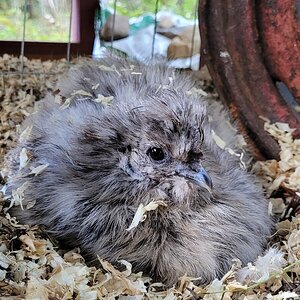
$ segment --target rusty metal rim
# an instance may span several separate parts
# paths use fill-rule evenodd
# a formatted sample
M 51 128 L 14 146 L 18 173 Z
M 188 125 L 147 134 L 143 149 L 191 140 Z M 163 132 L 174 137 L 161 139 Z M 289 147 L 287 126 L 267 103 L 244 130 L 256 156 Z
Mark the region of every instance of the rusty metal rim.
M 201 0 L 199 8 L 200 29 L 202 44 L 202 53 L 219 93 L 228 106 L 237 111 L 239 119 L 247 136 L 248 143 L 257 148 L 254 154 L 257 158 L 277 158 L 279 150 L 277 142 L 263 130 L 264 122 L 261 117 L 269 118 L 272 122 L 279 121 L 289 123 L 293 128 L 298 128 L 297 134 L 299 135 L 300 121 L 299 116 L 285 102 L 281 97 L 265 65 L 258 39 L 255 15 L 255 2 L 250 0 L 244 1 Z
M 281 1 L 272 1 L 272 5 L 270 5 L 269 1 L 258 1 L 257 10 L 257 22 L 261 38 L 260 39 L 263 49 L 265 61 L 268 68 L 274 77 L 283 82 L 288 86 L 296 101 L 300 104 L 300 38 L 298 30 L 300 29 L 300 16 L 297 15 L 296 1 L 290 0 L 283 0 Z

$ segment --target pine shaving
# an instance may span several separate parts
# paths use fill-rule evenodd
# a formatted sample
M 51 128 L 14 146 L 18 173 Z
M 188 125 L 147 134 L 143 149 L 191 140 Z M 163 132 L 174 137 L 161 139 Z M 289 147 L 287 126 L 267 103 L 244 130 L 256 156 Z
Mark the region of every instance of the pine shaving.
M 31 171 L 29 174 L 34 174 L 32 175 L 36 176 L 42 173 L 42 172 L 46 170 L 49 165 L 50 164 L 44 164 L 46 165 L 41 165 L 34 168 L 30 167 Z
M 246 170 L 247 167 L 245 162 L 243 160 L 244 154 L 243 152 L 239 153 L 232 149 L 228 147 L 226 147 L 226 142 L 219 137 L 215 132 L 216 131 L 212 130 L 211 129 L 212 137 L 214 141 L 217 145 L 217 146 L 223 150 L 225 150 L 231 155 L 233 155 L 239 157 L 240 161 L 240 168 L 244 170 Z
M 83 96 L 92 97 L 94 96 L 90 93 L 83 90 L 78 90 L 71 93 L 72 96 L 78 95 Z
M 15 206 L 20 205 L 23 211 L 23 208 L 24 210 L 22 202 L 24 197 L 24 193 L 27 188 L 28 188 L 30 182 L 26 181 L 20 187 L 15 190 L 12 191 L 12 195 L 11 202 L 9 208 L 11 208 L 14 204 Z
M 28 153 L 26 148 L 22 148 L 21 153 L 20 151 L 19 164 L 19 168 L 20 170 L 24 168 L 28 163 L 29 159 Z
M 210 131 L 212 132 L 212 137 L 215 142 L 219 148 L 224 149 L 225 149 L 226 145 L 226 142 L 221 139 L 215 132 L 214 130 Z
M 280 187 L 282 186 L 296 192 L 300 192 L 300 139 L 294 139 L 292 135 L 295 130 L 290 128 L 288 124 L 278 123 L 271 124 L 269 120 L 265 119 L 265 130 L 271 134 L 278 142 L 281 149 L 279 154 L 280 158 L 280 162 L 273 160 L 262 162 L 257 162 L 253 168 L 254 172 L 262 177 L 263 185 L 267 189 L 269 196 Z
M 144 222 L 147 217 L 147 212 L 155 210 L 160 206 L 166 207 L 168 205 L 163 201 L 151 201 L 150 203 L 145 206 L 142 204 L 140 204 L 135 214 L 131 224 L 130 225 L 127 229 L 127 231 L 129 231 L 137 227 L 139 224 L 140 223 Z
M 95 90 L 99 87 L 99 83 L 97 84 L 92 86 L 92 89 Z
M 104 104 L 102 105 L 107 106 L 111 105 L 111 101 L 115 98 L 112 96 L 104 96 L 100 94 L 97 96 L 98 97 L 93 99 L 94 102 Z
M 86 91 L 82 90 L 77 90 L 73 92 L 72 92 L 70 97 L 65 100 L 65 101 L 60 107 L 61 110 L 67 109 L 75 99 L 78 100 L 83 100 L 90 99 L 94 96 L 92 94 Z M 75 96 L 79 96 L 77 95 L 87 97 L 85 98 L 79 98 Z

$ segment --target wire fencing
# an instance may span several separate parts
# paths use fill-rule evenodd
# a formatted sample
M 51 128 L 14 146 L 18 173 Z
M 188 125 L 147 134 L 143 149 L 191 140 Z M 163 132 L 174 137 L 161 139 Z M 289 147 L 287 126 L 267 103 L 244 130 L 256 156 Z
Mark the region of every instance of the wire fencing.
M 43 71 L 37 71 L 27 70 L 25 67 L 25 50 L 27 46 L 30 47 L 27 43 L 27 26 L 29 14 L 28 9 L 32 4 L 32 0 L 21 0 L 21 9 L 23 14 L 22 23 L 22 33 L 20 47 L 20 64 L 18 69 L 10 70 L 4 70 L 0 68 L 0 76 L 14 76 L 19 75 L 23 81 L 23 77 L 29 74 L 34 75 L 44 74 L 45 75 L 51 75 L 51 72 Z M 78 1 L 74 0 L 66 0 L 69 8 L 68 32 L 66 46 L 65 61 L 67 65 L 70 65 L 72 60 L 71 54 L 73 27 L 72 29 L 73 9 Z M 152 13 L 154 17 L 154 22 L 151 46 L 151 59 L 155 59 L 155 51 L 158 22 L 158 12 L 162 1 L 165 5 L 167 1 L 155 0 L 153 2 L 153 9 L 148 13 Z M 116 17 L 117 13 L 117 0 L 113 0 L 112 19 L 113 17 L 112 33 L 110 43 L 103 43 L 100 38 L 101 47 L 108 47 L 114 49 Z M 191 69 L 197 22 L 198 18 L 197 14 L 198 10 L 198 1 L 196 0 L 195 1 L 194 11 L 192 12 L 193 18 L 193 23 L 192 42 L 189 66 Z M 100 34 L 104 24 L 103 18 L 95 13 L 94 27 L 95 35 L 98 38 L 102 35 Z M 101 15 L 104 8 L 104 1 L 99 0 L 98 7 Z M 50 1 L 52 6 L 56 3 L 51 0 L 39 0 L 42 1 Z M 85 33 L 81 33 L 82 36 Z

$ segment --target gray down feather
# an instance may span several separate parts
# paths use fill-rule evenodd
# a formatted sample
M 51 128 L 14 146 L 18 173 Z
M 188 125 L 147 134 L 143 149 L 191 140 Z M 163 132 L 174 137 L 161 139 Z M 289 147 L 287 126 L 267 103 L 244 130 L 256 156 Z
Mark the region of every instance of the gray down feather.
M 182 275 L 201 277 L 202 283 L 221 276 L 230 268 L 233 258 L 239 258 L 243 264 L 253 260 L 262 252 L 273 223 L 267 213 L 267 202 L 260 189 L 255 183 L 255 178 L 239 167 L 239 159 L 218 147 L 212 138 L 212 124 L 208 122 L 208 114 L 215 115 L 204 98 L 188 92 L 196 85 L 188 75 L 159 65 L 146 65 L 111 56 L 96 62 L 88 62 L 72 70 L 58 86 L 63 99 L 70 98 L 70 106 L 63 109 L 60 104 L 55 103 L 53 94 L 44 99 L 38 112 L 26 119 L 23 128 L 33 126 L 29 138 L 19 144 L 7 155 L 6 162 L 10 169 L 7 194 L 11 193 L 28 181 L 23 200 L 24 211 L 17 205 L 10 210 L 20 220 L 28 224 L 43 224 L 55 238 L 70 247 L 80 246 L 86 259 L 92 263 L 96 261 L 97 255 L 113 263 L 123 259 L 132 263 L 134 271 L 142 271 L 156 279 L 172 285 Z M 157 200 L 163 200 L 168 206 L 161 206 L 147 214 L 147 218 L 134 229 L 128 230 L 138 206 Z M 214 129 L 221 136 L 228 136 L 225 113 L 220 112 L 218 119 L 213 121 Z M 30 162 L 19 171 L 19 155 L 22 148 L 26 148 L 30 156 Z M 36 176 L 30 174 L 30 167 L 49 164 L 42 173 Z M 36 205 L 26 210 L 26 204 L 34 200 Z M 113 96 L 108 106 L 106 97 Z

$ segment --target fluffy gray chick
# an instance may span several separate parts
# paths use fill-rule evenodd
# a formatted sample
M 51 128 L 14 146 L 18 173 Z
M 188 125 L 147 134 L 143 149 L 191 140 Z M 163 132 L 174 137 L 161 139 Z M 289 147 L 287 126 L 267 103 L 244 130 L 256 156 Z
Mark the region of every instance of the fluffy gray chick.
M 194 84 L 189 77 L 174 70 L 160 66 L 144 65 L 112 57 L 107 57 L 99 62 L 88 63 L 70 72 L 65 80 L 59 87 L 61 96 L 72 99 L 69 107 L 63 108 L 54 103 L 54 96 L 47 97 L 42 108 L 25 121 L 24 127 L 33 126 L 29 138 L 18 145 L 8 156 L 11 172 L 8 181 L 8 193 L 15 191 L 27 181 L 23 199 L 24 211 L 18 206 L 11 210 L 22 222 L 29 224 L 44 224 L 57 239 L 70 246 L 80 246 L 87 260 L 95 260 L 97 255 L 112 262 L 123 259 L 132 263 L 134 271 L 142 271 L 156 279 L 172 285 L 182 275 L 201 277 L 203 282 L 222 276 L 230 267 L 234 258 L 238 258 L 244 263 L 254 260 L 261 252 L 266 243 L 266 238 L 270 233 L 271 222 L 267 212 L 267 203 L 252 176 L 240 169 L 238 159 L 218 147 L 212 138 L 211 127 L 208 121 L 205 100 L 189 93 Z M 148 213 L 147 219 L 132 230 L 128 230 L 138 206 L 162 199 L 167 205 Z M 19 154 L 22 148 L 26 148 L 31 159 L 27 165 L 19 170 Z M 49 164 L 42 173 L 36 176 L 30 174 L 30 167 Z M 97 98 L 101 103 L 101 96 L 114 96 L 110 106 L 92 101 Z M 218 123 L 219 128 L 226 128 L 222 114 Z M 26 210 L 26 205 L 34 200 L 36 205 Z

